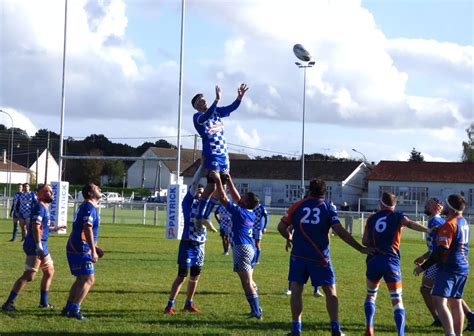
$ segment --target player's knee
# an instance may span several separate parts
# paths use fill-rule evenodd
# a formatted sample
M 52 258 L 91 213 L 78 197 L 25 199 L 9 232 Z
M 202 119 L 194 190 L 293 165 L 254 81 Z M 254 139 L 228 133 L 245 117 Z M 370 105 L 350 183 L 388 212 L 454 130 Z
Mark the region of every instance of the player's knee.
M 36 275 L 36 272 L 25 272 L 22 277 L 22 279 L 26 281 L 26 282 L 30 282 L 34 280 Z
M 201 273 L 201 266 L 193 265 L 190 269 L 190 273 L 191 277 L 196 278 L 196 277 L 198 278 Z
M 378 291 L 378 288 L 373 289 L 369 288 L 367 288 L 367 299 L 371 299 L 371 297 L 374 301 L 376 299 Z
M 179 265 L 178 270 L 178 277 L 184 278 L 182 279 L 184 280 L 188 275 L 188 273 L 189 267 L 185 265 Z

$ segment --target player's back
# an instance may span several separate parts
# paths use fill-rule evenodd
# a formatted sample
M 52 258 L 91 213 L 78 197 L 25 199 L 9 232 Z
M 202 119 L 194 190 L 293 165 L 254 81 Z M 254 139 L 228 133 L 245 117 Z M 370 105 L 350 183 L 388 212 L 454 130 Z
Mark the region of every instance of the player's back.
M 329 252 L 329 230 L 332 225 L 339 223 L 337 212 L 332 208 L 327 200 L 313 197 L 308 197 L 303 200 L 296 203 L 288 210 L 288 214 L 282 220 L 294 226 L 292 255 L 299 257 L 308 258 L 326 263 L 328 262 L 330 257 Z
M 97 210 L 93 204 L 88 201 L 84 201 L 79 207 L 76 211 L 73 222 L 72 229 L 66 248 L 68 252 L 77 253 L 85 253 L 89 251 L 90 247 L 86 240 L 84 233 L 85 224 L 92 226 L 94 243 L 97 241 L 99 220 Z
M 469 239 L 470 231 L 469 224 L 465 218 L 460 216 L 449 220 L 443 225 L 439 229 L 438 244 L 442 244 L 448 240 L 450 240 L 449 250 L 447 258 L 441 263 L 441 267 L 445 270 L 449 272 L 463 275 L 467 275 L 469 271 L 468 253 L 469 251 Z
M 403 213 L 398 211 L 382 210 L 368 218 L 366 228 L 364 229 L 368 230 L 369 246 L 376 248 L 378 254 L 390 256 L 398 258 L 400 257 L 399 249 L 402 225 Z

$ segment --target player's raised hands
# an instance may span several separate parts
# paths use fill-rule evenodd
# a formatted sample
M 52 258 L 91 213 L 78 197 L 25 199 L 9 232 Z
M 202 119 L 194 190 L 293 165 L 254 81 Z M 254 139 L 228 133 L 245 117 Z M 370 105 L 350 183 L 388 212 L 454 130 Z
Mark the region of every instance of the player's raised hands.
M 238 95 L 237 99 L 241 100 L 245 94 L 248 89 L 248 86 L 244 83 L 242 83 L 238 89 Z
M 215 101 L 219 101 L 221 97 L 221 90 L 219 86 L 217 85 L 216 84 L 215 90 L 216 96 Z

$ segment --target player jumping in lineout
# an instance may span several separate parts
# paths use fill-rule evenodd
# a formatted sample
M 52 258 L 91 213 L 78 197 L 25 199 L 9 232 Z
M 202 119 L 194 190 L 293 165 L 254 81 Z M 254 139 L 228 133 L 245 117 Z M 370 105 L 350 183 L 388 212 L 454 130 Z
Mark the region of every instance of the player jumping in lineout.
M 216 182 L 220 179 L 225 186 L 228 177 L 230 166 L 226 141 L 224 135 L 224 126 L 222 118 L 227 117 L 235 110 L 239 107 L 240 103 L 248 88 L 246 84 L 241 84 L 237 91 L 238 94 L 236 100 L 230 105 L 223 107 L 216 107 L 222 94 L 219 86 L 214 87 L 216 96 L 214 101 L 209 108 L 206 101 L 201 93 L 195 95 L 191 101 L 193 108 L 197 110 L 193 117 L 193 122 L 196 130 L 202 138 L 202 166 L 204 167 L 207 178 L 207 184 L 199 204 L 198 212 L 194 220 L 198 226 L 204 225 L 210 231 L 217 232 L 209 219 L 213 209 L 217 202 L 212 196 L 216 189 Z

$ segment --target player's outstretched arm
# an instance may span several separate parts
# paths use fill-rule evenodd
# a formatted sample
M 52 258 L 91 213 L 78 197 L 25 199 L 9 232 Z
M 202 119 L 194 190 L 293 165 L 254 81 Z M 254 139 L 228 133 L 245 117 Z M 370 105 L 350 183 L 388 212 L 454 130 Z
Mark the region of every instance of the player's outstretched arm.
M 341 224 L 333 224 L 332 227 L 333 231 L 345 242 L 352 247 L 360 252 L 365 254 L 369 253 L 369 252 L 368 248 L 363 246 L 356 241 L 351 235 L 351 234 L 344 229 Z
M 416 222 L 411 220 L 407 217 L 405 215 L 402 220 L 402 225 L 403 225 L 413 230 L 420 232 L 430 233 L 431 231 L 429 228 L 422 225 Z
M 237 203 L 240 201 L 241 197 L 233 182 L 232 177 L 229 175 L 226 185 L 227 185 L 230 195 L 235 203 Z
M 200 179 L 202 175 L 203 166 L 202 159 L 200 165 L 196 171 L 193 177 L 190 188 L 190 192 L 194 195 L 195 192 L 199 183 Z
M 225 207 L 228 205 L 229 201 L 225 192 L 221 179 L 216 179 L 216 188 L 215 195 L 222 205 Z
M 238 94 L 237 97 L 238 100 L 242 100 L 242 99 L 247 91 L 248 91 L 248 86 L 244 83 L 242 83 L 239 87 L 237 91 Z

